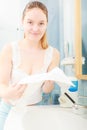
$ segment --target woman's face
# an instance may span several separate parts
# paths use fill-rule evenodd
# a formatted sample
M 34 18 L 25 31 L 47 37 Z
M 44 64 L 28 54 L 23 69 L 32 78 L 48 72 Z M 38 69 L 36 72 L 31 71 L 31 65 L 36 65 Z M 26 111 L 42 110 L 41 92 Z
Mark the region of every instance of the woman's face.
M 42 10 L 38 8 L 35 8 L 31 9 L 28 11 L 26 13 L 23 20 L 23 25 L 25 37 L 32 41 L 39 41 L 43 36 L 46 30 L 47 26 L 47 20 L 46 16 Z

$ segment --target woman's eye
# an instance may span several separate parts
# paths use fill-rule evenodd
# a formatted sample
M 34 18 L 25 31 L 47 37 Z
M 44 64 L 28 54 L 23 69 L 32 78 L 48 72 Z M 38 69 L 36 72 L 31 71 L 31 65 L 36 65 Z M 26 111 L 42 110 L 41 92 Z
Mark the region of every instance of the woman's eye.
M 40 25 L 44 25 L 44 23 L 40 23 Z
M 32 24 L 32 22 L 30 21 L 27 22 L 30 24 Z

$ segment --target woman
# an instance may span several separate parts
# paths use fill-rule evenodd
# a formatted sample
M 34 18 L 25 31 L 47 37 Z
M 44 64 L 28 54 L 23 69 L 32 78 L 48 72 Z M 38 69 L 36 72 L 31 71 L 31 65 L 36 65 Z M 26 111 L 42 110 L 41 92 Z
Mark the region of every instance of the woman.
M 49 72 L 50 71 L 57 66 L 58 66 L 59 62 L 59 54 L 58 50 L 48 45 L 46 37 L 46 32 L 48 20 L 48 12 L 46 7 L 43 3 L 36 1 L 34 1 L 27 4 L 23 12 L 22 21 L 22 23 L 24 31 L 24 38 L 19 41 L 16 41 L 12 43 L 6 45 L 3 49 L 0 55 L 0 97 L 3 99 L 1 109 L 3 106 L 3 110 L 1 110 L 0 116 L 2 124 L 0 124 L 1 126 L 0 130 L 3 130 L 4 123 L 7 115 L 10 109 L 11 103 L 11 101 L 20 99 L 20 98 L 23 94 L 25 90 L 29 85 L 25 84 L 21 85 L 17 83 L 22 79 L 27 76 L 31 76 L 36 74 L 40 74 L 45 72 Z M 34 105 L 38 103 L 42 100 L 42 90 L 44 93 L 48 93 L 52 91 L 54 87 L 53 82 L 51 81 L 46 81 L 43 83 L 39 84 L 39 90 L 38 90 L 33 97 L 28 97 L 31 99 L 27 105 Z M 8 128 L 6 125 L 5 130 L 9 130 L 12 128 Z M 6 113 L 3 116 L 2 118 L 2 113 Z M 20 127 L 19 130 L 22 130 Z

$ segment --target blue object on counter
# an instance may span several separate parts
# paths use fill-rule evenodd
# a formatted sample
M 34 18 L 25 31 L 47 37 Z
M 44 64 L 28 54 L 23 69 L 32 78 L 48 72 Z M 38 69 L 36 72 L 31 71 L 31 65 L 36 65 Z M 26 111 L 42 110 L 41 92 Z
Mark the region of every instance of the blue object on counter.
M 78 90 L 78 80 L 74 81 L 71 82 L 75 85 L 75 87 L 71 86 L 70 87 L 68 90 L 71 92 L 79 91 Z

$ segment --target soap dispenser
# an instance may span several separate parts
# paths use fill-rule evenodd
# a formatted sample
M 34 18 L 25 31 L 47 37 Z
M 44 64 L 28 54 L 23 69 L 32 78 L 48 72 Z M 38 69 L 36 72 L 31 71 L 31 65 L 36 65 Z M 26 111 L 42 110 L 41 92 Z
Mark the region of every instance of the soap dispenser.
M 67 89 L 68 88 L 61 88 L 61 95 L 59 99 L 60 102 L 60 106 L 71 107 L 74 105 L 72 104 L 77 104 L 78 102 L 78 79 L 77 81 L 76 77 L 69 77 L 72 82 L 75 86 L 71 86 Z

